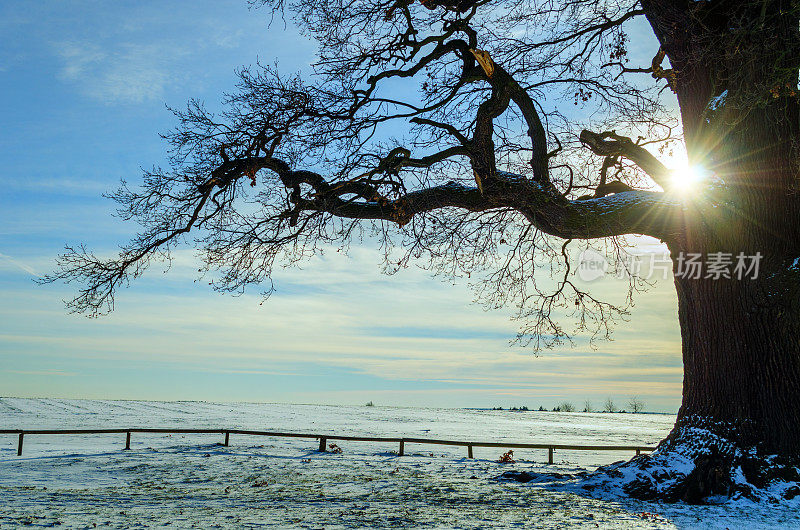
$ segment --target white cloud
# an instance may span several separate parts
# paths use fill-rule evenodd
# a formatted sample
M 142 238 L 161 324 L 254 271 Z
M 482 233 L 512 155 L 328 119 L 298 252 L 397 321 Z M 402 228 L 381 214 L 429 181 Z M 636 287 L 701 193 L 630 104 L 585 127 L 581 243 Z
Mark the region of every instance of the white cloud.
M 41 276 L 32 268 L 32 267 L 25 263 L 21 261 L 14 259 L 6 254 L 0 253 L 0 269 L 2 269 L 5 264 L 8 264 L 15 268 L 19 269 L 37 278 Z
M 59 76 L 62 80 L 76 83 L 84 93 L 105 103 L 124 102 L 137 103 L 148 100 L 159 100 L 164 98 L 166 89 L 180 77 L 175 74 L 174 67 L 179 58 L 187 53 L 184 49 L 163 43 L 155 44 L 139 44 L 125 43 L 104 48 L 89 42 L 62 42 L 57 45 L 58 51 L 63 63 Z
M 5 370 L 5 372 L 13 374 L 24 375 L 29 375 L 49 377 L 72 377 L 78 375 L 78 373 L 59 370 Z

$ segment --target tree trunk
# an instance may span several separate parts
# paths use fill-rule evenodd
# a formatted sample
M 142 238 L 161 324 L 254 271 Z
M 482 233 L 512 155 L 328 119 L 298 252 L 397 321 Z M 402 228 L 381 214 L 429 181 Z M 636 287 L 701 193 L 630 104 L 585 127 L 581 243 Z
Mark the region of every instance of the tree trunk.
M 684 365 L 683 399 L 674 429 L 652 455 L 643 455 L 623 464 L 601 469 L 601 482 L 623 479 L 622 488 L 625 493 L 638 498 L 701 503 L 743 496 L 756 500 L 790 499 L 800 494 L 800 384 L 800 260 L 796 266 L 793 259 L 768 259 L 774 255 L 766 245 L 757 278 L 706 278 L 706 270 L 696 279 L 680 275 L 680 252 L 687 253 L 685 243 L 670 245 L 675 268 Z M 724 249 L 736 256 L 738 249 Z
M 675 266 L 684 368 L 683 400 L 674 430 L 662 444 L 663 451 L 676 451 L 695 457 L 706 455 L 712 446 L 733 469 L 744 459 L 777 455 L 788 463 L 800 459 L 800 263 L 793 263 L 800 254 L 800 209 L 798 205 L 800 114 L 797 93 L 798 64 L 795 51 L 800 49 L 799 14 L 790 1 L 742 2 L 719 0 L 686 4 L 667 0 L 642 0 L 647 17 L 674 70 L 674 88 L 678 100 L 690 163 L 706 167 L 718 178 L 715 189 L 698 189 L 697 196 L 688 198 L 684 221 L 668 244 Z M 715 252 L 763 256 L 757 278 L 705 278 L 707 270 L 697 280 L 680 276 L 677 268 L 681 253 L 701 253 L 704 259 Z
M 666 442 L 682 439 L 687 430 L 701 427 L 741 448 L 754 449 L 762 455 L 777 454 L 792 457 L 800 456 L 800 304 L 797 299 L 800 271 L 778 263 L 782 270 L 759 270 L 759 279 L 690 279 L 675 277 L 678 296 L 678 312 L 681 329 L 684 370 L 683 399 L 675 429 Z
M 627 475 L 622 489 L 631 496 L 696 503 L 739 495 L 757 499 L 791 498 L 800 494 L 798 467 L 800 460 L 800 259 L 800 209 L 798 205 L 800 114 L 797 93 L 798 64 L 790 58 L 800 45 L 798 12 L 786 10 L 785 2 L 758 3 L 718 1 L 685 4 L 666 0 L 641 0 L 648 19 L 674 71 L 673 87 L 677 95 L 689 161 L 712 172 L 716 183 L 686 196 L 684 218 L 667 242 L 675 267 L 684 369 L 683 398 L 674 429 L 654 453 L 606 470 L 610 481 Z M 701 254 L 703 262 L 719 251 L 736 261 L 737 255 L 762 255 L 757 277 L 710 278 L 706 268 L 697 279 L 680 274 L 680 255 Z M 624 466 L 634 476 L 615 473 Z

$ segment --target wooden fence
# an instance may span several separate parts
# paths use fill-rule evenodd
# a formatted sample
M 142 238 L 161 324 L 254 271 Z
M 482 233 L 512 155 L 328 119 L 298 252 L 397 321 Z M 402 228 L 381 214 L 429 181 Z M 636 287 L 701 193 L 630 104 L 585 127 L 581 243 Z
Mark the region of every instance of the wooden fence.
M 125 450 L 129 450 L 132 433 L 195 434 L 224 434 L 224 446 L 229 446 L 231 434 L 244 435 L 314 439 L 319 441 L 318 451 L 326 452 L 328 441 L 353 441 L 399 443 L 398 455 L 403 457 L 406 444 L 429 444 L 467 447 L 467 458 L 473 458 L 473 447 L 492 447 L 512 449 L 522 448 L 529 449 L 548 449 L 548 464 L 554 463 L 553 453 L 558 450 L 601 451 L 634 451 L 637 456 L 643 451 L 653 451 L 656 447 L 646 446 L 580 445 L 495 442 L 474 442 L 419 438 L 375 437 L 265 431 L 230 429 L 183 429 L 161 428 L 130 428 L 126 429 L 59 429 L 37 430 L 0 430 L 0 434 L 18 434 L 18 456 L 22 455 L 24 439 L 26 435 L 77 435 L 100 434 L 125 434 Z

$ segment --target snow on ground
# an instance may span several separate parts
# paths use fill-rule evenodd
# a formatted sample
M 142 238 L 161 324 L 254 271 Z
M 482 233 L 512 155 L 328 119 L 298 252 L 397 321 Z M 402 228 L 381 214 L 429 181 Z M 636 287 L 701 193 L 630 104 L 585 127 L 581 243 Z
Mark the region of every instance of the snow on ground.
M 426 526 L 467 528 L 527 526 L 542 528 L 584 527 L 589 528 L 737 528 L 800 527 L 798 515 L 778 508 L 742 503 L 726 506 L 694 507 L 623 500 L 599 500 L 537 484 L 498 480 L 502 473 L 513 470 L 568 475 L 634 456 L 624 452 L 557 452 L 555 465 L 546 465 L 546 450 L 515 450 L 516 464 L 497 464 L 501 448 L 475 448 L 475 460 L 466 459 L 465 447 L 406 444 L 406 456 L 397 457 L 395 443 L 337 442 L 343 453 L 316 453 L 316 440 L 231 435 L 231 447 L 220 446 L 222 435 L 167 435 L 135 433 L 131 451 L 124 452 L 124 435 L 26 435 L 23 457 L 16 457 L 16 435 L 0 435 L 0 529 L 22 526 L 111 527 L 149 527 L 249 528 L 265 526 L 329 528 Z M 651 414 L 597 414 L 377 407 L 351 407 L 241 403 L 104 401 L 0 398 L 0 429 L 148 427 L 225 428 L 361 435 L 421 437 L 459 440 L 626 445 L 654 444 L 670 431 L 674 416 Z

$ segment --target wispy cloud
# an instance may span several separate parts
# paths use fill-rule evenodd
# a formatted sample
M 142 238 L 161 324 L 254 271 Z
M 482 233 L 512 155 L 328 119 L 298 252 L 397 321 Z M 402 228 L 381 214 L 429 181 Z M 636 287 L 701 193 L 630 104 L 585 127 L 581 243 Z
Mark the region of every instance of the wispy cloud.
M 75 372 L 64 371 L 60 370 L 5 370 L 6 374 L 7 373 L 22 375 L 44 376 L 71 377 L 79 375 Z
M 307 65 L 314 47 L 308 39 L 301 38 L 294 29 L 278 32 L 267 32 L 264 26 L 269 17 L 248 11 L 245 1 L 238 7 L 209 2 L 204 5 L 193 3 L 165 8 L 156 3 L 148 6 L 110 4 L 78 18 L 72 10 L 57 19 L 75 21 L 62 27 L 51 20 L 53 27 L 49 43 L 61 63 L 57 75 L 61 80 L 73 84 L 85 95 L 105 103 L 136 103 L 169 99 L 171 90 L 182 100 L 191 95 L 197 95 L 209 79 L 229 76 L 236 67 L 255 61 L 266 49 L 269 56 L 277 50 L 290 67 Z M 37 27 L 33 20 L 28 20 L 29 27 Z
M 24 271 L 35 277 L 40 277 L 40 275 L 31 267 L 26 264 L 7 255 L 0 252 L 0 263 L 5 262 L 10 264 L 15 267 Z
M 81 180 L 68 177 L 55 177 L 33 178 L 34 177 L 24 180 L 6 180 L 2 183 L 4 188 L 22 191 L 34 191 L 38 193 L 55 193 L 59 195 L 66 195 L 98 197 L 104 192 L 108 192 L 114 185 L 107 182 L 94 180 Z
M 124 43 L 110 49 L 102 49 L 96 44 L 88 42 L 62 42 L 57 45 L 59 54 L 63 62 L 59 77 L 63 80 L 76 83 L 84 93 L 105 103 L 124 102 L 138 103 L 143 101 L 163 99 L 166 90 L 178 77 L 171 71 L 175 61 L 187 52 L 179 47 L 169 47 L 164 44 L 144 44 Z

